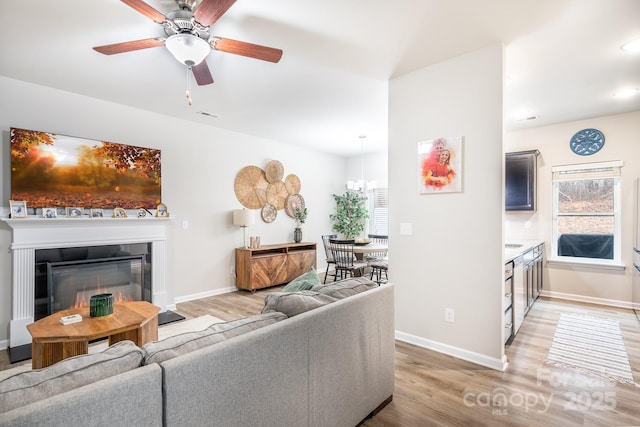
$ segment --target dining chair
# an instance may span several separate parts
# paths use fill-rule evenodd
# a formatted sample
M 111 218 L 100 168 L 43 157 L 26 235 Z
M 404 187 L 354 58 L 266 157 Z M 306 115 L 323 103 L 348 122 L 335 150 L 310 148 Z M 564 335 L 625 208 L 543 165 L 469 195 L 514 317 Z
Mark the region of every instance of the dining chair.
M 384 251 L 369 253 L 367 259 L 368 265 L 371 269 L 370 275 L 370 279 L 379 284 L 384 283 L 388 281 L 388 250 L 384 250 Z M 388 235 L 381 235 L 369 234 L 368 237 L 373 245 L 379 244 L 388 247 Z
M 336 274 L 334 281 L 338 279 L 338 274 L 342 280 L 348 277 L 354 277 L 356 272 L 358 272 L 360 276 L 364 275 L 364 271 L 368 264 L 364 261 L 357 260 L 353 250 L 355 241 L 353 239 L 349 240 L 329 239 L 329 246 L 335 262 Z
M 336 265 L 334 260 L 333 255 L 329 249 L 329 239 L 337 239 L 338 235 L 336 234 L 331 234 L 329 235 L 322 235 L 322 239 L 325 251 L 326 260 L 327 266 L 324 278 L 323 283 L 326 283 L 330 267 L 332 264 Z M 333 277 L 335 282 L 338 272 L 334 267 L 333 273 L 331 277 Z

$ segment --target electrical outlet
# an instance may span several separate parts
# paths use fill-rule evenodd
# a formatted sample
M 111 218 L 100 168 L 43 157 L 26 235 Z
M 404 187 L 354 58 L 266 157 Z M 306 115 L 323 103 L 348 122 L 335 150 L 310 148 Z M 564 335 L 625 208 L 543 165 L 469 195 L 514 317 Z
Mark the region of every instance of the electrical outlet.
M 447 322 L 454 323 L 454 309 L 450 308 L 445 308 L 445 321 Z

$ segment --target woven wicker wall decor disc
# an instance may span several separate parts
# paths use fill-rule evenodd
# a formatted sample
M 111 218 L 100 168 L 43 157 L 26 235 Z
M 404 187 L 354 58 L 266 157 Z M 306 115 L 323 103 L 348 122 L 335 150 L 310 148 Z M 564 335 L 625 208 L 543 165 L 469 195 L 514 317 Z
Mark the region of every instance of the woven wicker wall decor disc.
M 269 223 L 273 222 L 276 219 L 277 215 L 277 210 L 274 206 L 267 203 L 262 209 L 261 214 L 262 218 L 264 222 Z
M 275 183 L 270 183 L 268 184 L 266 193 L 267 203 L 271 204 L 278 210 L 284 209 L 285 205 L 286 199 L 288 195 L 284 182 L 280 181 Z
M 267 199 L 266 194 L 268 183 L 265 176 L 265 172 L 260 168 L 256 166 L 246 166 L 239 171 L 234 182 L 234 191 L 239 202 L 245 207 L 249 209 L 261 209 L 265 204 Z
M 281 162 L 276 160 L 272 160 L 266 165 L 265 170 L 266 178 L 269 183 L 276 183 L 282 180 L 283 175 L 284 171 L 284 168 Z
M 298 176 L 293 174 L 289 174 L 284 180 L 285 186 L 289 195 L 294 194 L 300 193 L 301 185 L 301 184 L 300 180 Z
M 295 213 L 297 208 L 301 209 L 305 209 L 305 202 L 303 197 L 299 194 L 292 194 L 287 197 L 286 201 L 285 210 L 288 216 L 295 218 Z

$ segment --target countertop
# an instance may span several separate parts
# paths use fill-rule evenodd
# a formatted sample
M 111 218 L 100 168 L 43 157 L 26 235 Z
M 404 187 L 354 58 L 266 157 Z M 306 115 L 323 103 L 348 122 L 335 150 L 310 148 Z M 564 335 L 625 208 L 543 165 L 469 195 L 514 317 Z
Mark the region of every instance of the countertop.
M 544 243 L 544 240 L 521 240 L 517 239 L 513 240 L 505 240 L 505 250 L 504 255 L 505 257 L 504 262 L 507 263 L 530 250 L 532 248 Z

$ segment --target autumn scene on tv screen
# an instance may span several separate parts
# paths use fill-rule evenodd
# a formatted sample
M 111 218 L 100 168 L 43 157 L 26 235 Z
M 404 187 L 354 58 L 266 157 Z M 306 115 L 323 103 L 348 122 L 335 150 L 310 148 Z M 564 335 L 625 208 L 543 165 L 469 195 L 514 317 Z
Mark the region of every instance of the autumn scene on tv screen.
M 11 128 L 11 200 L 26 201 L 28 208 L 56 207 L 111 208 L 118 207 L 128 209 L 145 208 L 154 210 L 161 201 L 161 150 L 97 141 L 43 132 Z

